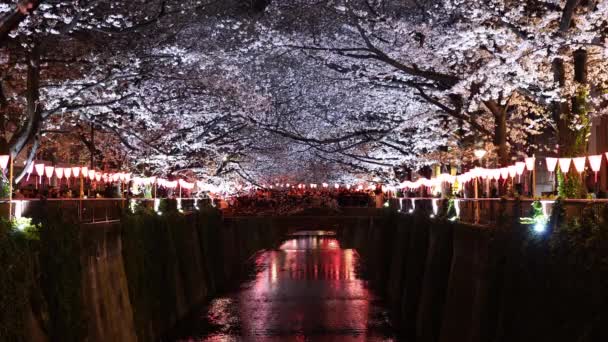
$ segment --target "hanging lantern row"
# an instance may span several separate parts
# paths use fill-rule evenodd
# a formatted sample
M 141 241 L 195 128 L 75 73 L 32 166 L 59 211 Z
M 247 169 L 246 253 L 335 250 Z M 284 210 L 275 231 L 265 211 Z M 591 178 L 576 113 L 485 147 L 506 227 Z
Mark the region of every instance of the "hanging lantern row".
M 408 181 L 401 183 L 400 188 L 405 188 L 414 190 L 423 187 L 432 187 L 441 185 L 443 183 L 448 183 L 452 184 L 456 182 L 465 183 L 474 179 L 479 178 L 498 180 L 504 180 L 513 179 L 517 175 L 520 179 L 525 170 L 534 171 L 535 161 L 535 157 L 530 157 L 521 162 L 517 162 L 513 165 L 506 167 L 495 169 L 490 169 L 477 167 L 461 175 L 454 176 L 447 174 L 442 174 L 432 179 L 421 178 L 414 182 Z M 546 164 L 547 170 L 551 173 L 555 172 L 558 165 L 560 170 L 564 173 L 568 173 L 572 164 L 574 168 L 580 175 L 584 172 L 588 159 L 590 168 L 595 174 L 596 183 L 599 170 L 600 171 L 603 155 L 593 155 L 588 157 L 562 158 L 546 157 Z M 608 151 L 604 154 L 608 160 Z
M 400 188 L 405 189 L 416 190 L 422 187 L 432 188 L 445 183 L 453 184 L 457 182 L 463 184 L 475 179 L 479 178 L 495 180 L 501 180 L 505 181 L 509 179 L 514 179 L 517 175 L 521 180 L 521 176 L 526 170 L 530 171 L 534 171 L 535 161 L 535 157 L 530 157 L 521 162 L 517 162 L 513 165 L 501 168 L 494 169 L 477 167 L 463 174 L 459 175 L 441 174 L 436 177 L 431 179 L 421 178 L 413 182 L 409 181 L 406 181 L 400 184 Z
M 589 165 L 591 169 L 594 173 L 595 182 L 597 182 L 597 177 L 600 170 L 603 157 L 601 153 L 600 155 L 592 155 L 587 157 L 565 158 L 546 158 L 547 169 L 550 173 L 554 173 L 558 164 L 560 169 L 566 175 L 570 169 L 570 167 L 573 163 L 576 171 L 580 174 L 584 172 L 588 159 Z M 608 160 L 608 152 L 604 153 L 604 154 Z

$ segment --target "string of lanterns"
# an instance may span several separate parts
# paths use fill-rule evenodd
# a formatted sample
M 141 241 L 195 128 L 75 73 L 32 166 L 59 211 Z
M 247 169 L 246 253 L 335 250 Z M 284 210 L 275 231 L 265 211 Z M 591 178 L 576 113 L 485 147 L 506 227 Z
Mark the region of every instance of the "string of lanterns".
M 535 166 L 536 158 L 530 157 L 512 165 L 500 168 L 485 168 L 477 167 L 460 175 L 441 174 L 436 177 L 431 179 L 421 178 L 413 182 L 407 181 L 400 184 L 399 188 L 415 190 L 421 187 L 434 187 L 446 183 L 453 184 L 457 182 L 463 184 L 475 179 L 479 178 L 505 181 L 509 179 L 514 179 L 517 175 L 520 181 L 523 173 L 527 170 L 531 172 L 535 170 Z M 573 164 L 574 168 L 581 176 L 584 171 L 588 160 L 590 168 L 594 173 L 595 182 L 597 182 L 597 178 L 604 155 L 608 158 L 608 152 L 603 155 L 592 155 L 587 157 L 561 158 L 549 157 L 545 158 L 547 170 L 552 176 L 558 165 L 560 170 L 566 175 L 569 171 Z
M 68 183 L 71 178 L 87 178 L 93 181 L 111 183 L 126 183 L 133 182 L 134 186 L 145 185 L 155 185 L 170 189 L 182 189 L 193 190 L 196 186 L 198 190 L 219 193 L 227 190 L 228 186 L 219 186 L 201 181 L 189 182 L 183 179 L 169 180 L 155 176 L 149 177 L 133 177 L 131 172 L 111 172 L 107 173 L 91 169 L 85 166 L 65 167 L 56 167 L 40 163 L 36 164 L 31 163 L 26 171 L 28 181 L 32 174 L 38 177 L 38 181 L 41 185 L 44 177 L 48 178 L 49 183 L 54 175 L 60 182 L 65 178 Z M 504 181 L 518 177 L 521 181 L 521 176 L 526 170 L 530 172 L 534 171 L 536 158 L 530 157 L 512 165 L 500 168 L 487 168 L 477 167 L 460 175 L 441 174 L 431 179 L 421 178 L 415 181 L 404 181 L 397 188 L 415 190 L 423 187 L 431 188 L 446 183 L 452 184 L 457 183 L 463 184 L 478 178 Z M 584 157 L 567 158 L 545 157 L 547 171 L 552 175 L 558 167 L 564 174 L 568 173 L 572 165 L 579 174 L 583 173 L 588 162 L 590 169 L 595 173 L 594 178 L 596 183 L 604 155 L 608 158 L 608 152 L 603 154 Z M 277 183 L 266 188 L 279 188 L 318 189 L 319 184 L 291 184 L 287 183 L 281 184 Z M 324 181 L 320 187 L 327 190 L 331 189 L 364 190 L 363 185 L 343 185 L 336 183 L 332 186 Z M 0 155 L 0 167 L 3 171 L 7 169 L 10 159 L 9 155 Z M 394 186 L 382 186 L 383 191 L 396 191 Z M 369 190 L 375 189 L 376 185 L 369 185 Z M 242 187 L 237 185 L 236 187 L 239 191 Z

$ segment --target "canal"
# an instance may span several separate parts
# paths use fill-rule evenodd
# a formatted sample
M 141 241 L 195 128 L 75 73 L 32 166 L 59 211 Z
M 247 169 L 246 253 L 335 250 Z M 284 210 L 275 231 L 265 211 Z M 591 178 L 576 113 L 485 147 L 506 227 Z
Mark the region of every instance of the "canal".
M 342 249 L 338 240 L 329 232 L 312 231 L 299 233 L 285 240 L 278 249 L 261 251 L 255 256 L 251 274 L 237 289 L 212 300 L 196 314 L 179 326 L 171 341 L 392 341 L 395 337 L 388 318 L 388 313 L 380 300 L 359 273 L 359 255 L 354 249 Z

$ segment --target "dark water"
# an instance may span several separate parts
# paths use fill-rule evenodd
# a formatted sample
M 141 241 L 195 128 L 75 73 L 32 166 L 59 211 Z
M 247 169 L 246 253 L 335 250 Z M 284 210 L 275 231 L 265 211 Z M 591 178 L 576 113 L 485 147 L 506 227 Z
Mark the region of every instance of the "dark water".
M 181 327 L 177 341 L 393 341 L 388 315 L 377 298 L 357 274 L 359 256 L 353 249 L 342 249 L 335 237 L 327 234 L 318 235 L 314 232 L 307 232 L 284 242 L 278 250 L 264 251 L 257 255 L 255 262 L 257 272 L 251 280 L 242 284 L 239 290 L 215 299 L 201 312 Z

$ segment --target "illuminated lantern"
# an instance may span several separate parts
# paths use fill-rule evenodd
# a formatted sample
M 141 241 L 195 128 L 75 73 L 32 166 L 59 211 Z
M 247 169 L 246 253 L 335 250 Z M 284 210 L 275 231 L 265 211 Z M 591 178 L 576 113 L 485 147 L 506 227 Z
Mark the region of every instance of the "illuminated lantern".
M 514 178 L 517 173 L 517 169 L 515 165 L 508 166 L 508 171 L 509 177 Z
M 500 169 L 500 174 L 502 179 L 505 180 L 508 178 L 508 168 L 504 167 L 506 168 L 500 168 L 499 171 Z
M 67 179 L 71 178 L 72 174 L 72 168 L 69 167 L 64 169 L 64 174 Z
M 44 174 L 44 168 L 45 168 L 44 164 L 36 164 L 35 167 L 36 172 L 38 176 L 43 176 Z
M 44 174 L 44 164 L 36 164 L 34 167 L 38 176 L 39 176 L 39 181 L 41 185 L 42 182 L 42 178 Z
M 569 170 L 571 162 L 571 158 L 559 158 L 559 166 L 562 173 L 567 174 Z
M 578 158 L 573 158 L 573 162 L 576 170 L 582 175 L 583 170 L 584 172 L 586 162 L 586 158 L 584 157 L 576 157 Z
M 517 162 L 515 163 L 516 171 L 517 175 L 521 176 L 523 173 L 526 167 L 526 166 L 525 162 Z
M 589 159 L 590 166 L 592 170 L 595 174 L 595 182 L 597 182 L 597 175 L 601 168 L 602 159 L 602 155 L 594 155 L 588 157 Z
M 49 182 L 52 177 L 54 172 L 54 167 L 50 166 L 46 166 L 45 169 L 45 174 L 49 180 Z
M 340 185 L 339 187 L 339 184 L 335 183 L 337 184 L 334 185 L 335 189 L 339 189 Z
M 518 176 L 518 181 L 521 182 L 521 176 L 523 173 L 525 169 L 525 162 L 516 162 L 515 164 L 516 172 Z
M 529 158 L 525 158 L 525 165 L 527 170 L 530 171 L 534 171 L 535 165 L 535 158 L 533 157 L 527 157 Z
M 95 178 L 98 183 L 101 179 L 102 177 L 102 174 L 98 172 L 96 173 L 95 174 Z
M 57 167 L 55 170 L 56 177 L 60 180 L 63 178 L 64 174 L 64 168 Z
M 72 167 L 72 173 L 75 178 L 78 178 L 80 175 L 81 168 L 79 167 Z
M 328 184 L 326 183 L 322 183 L 323 188 L 328 188 Z
M 547 169 L 550 173 L 553 173 L 555 170 L 558 162 L 558 158 L 547 157 L 546 159 L 546 163 Z
M 89 173 L 88 167 L 85 166 L 81 168 L 81 173 L 83 177 L 88 177 Z
M 97 173 L 93 170 L 89 170 L 88 172 L 88 176 L 91 181 L 93 181 L 95 178 L 95 174 Z
M 357 188 L 358 192 L 359 191 L 363 190 L 363 186 L 361 185 L 360 184 Z
M 1 167 L 3 171 L 4 170 L 7 168 L 10 157 L 9 155 L 0 155 L 0 169 Z
M 501 170 L 499 169 L 492 169 L 491 172 L 491 178 L 494 180 L 499 180 L 501 176 Z
M 349 191 L 351 187 L 351 185 L 346 185 L 346 187 Z

